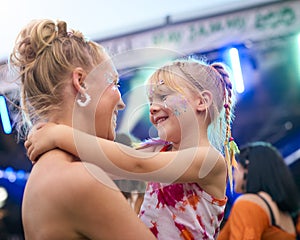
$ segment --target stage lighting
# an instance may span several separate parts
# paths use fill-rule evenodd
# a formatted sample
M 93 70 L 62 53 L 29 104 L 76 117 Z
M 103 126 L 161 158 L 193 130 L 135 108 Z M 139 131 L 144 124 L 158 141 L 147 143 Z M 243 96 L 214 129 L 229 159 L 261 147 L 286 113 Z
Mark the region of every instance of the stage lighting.
M 230 63 L 232 71 L 234 84 L 235 87 L 237 92 L 240 93 L 244 92 L 244 83 L 243 78 L 240 61 L 238 49 L 236 48 L 230 48 L 229 51 L 229 55 Z
M 298 68 L 298 77 L 300 81 L 300 32 L 297 36 L 297 46 L 298 52 L 297 50 L 298 57 L 297 55 L 298 64 L 297 62 Z
M 7 107 L 6 102 L 4 96 L 0 96 L 0 119 L 2 124 L 3 130 L 5 134 L 10 134 L 12 132 L 12 128 L 11 124 Z
M 4 187 L 0 187 L 0 208 L 2 208 L 4 206 L 5 202 L 8 197 L 8 195 L 7 191 Z

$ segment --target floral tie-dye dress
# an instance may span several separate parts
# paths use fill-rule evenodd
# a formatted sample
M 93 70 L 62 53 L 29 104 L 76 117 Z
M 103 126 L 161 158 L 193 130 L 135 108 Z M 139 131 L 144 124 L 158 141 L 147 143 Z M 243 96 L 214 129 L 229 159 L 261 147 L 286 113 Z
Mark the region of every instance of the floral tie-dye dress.
M 149 228 L 156 237 L 161 240 L 192 239 L 198 240 L 201 239 L 216 239 L 220 229 L 220 225 L 223 218 L 227 197 L 221 200 L 213 197 L 207 193 L 196 183 L 186 183 L 166 184 L 150 182 L 149 181 L 145 194 L 143 203 L 140 212 L 139 217 Z

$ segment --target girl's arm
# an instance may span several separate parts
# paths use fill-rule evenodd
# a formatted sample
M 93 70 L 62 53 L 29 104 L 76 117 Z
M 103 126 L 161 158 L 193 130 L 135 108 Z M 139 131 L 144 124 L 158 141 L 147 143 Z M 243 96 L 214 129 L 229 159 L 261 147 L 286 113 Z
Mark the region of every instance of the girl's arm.
M 223 157 L 218 151 L 211 147 L 198 147 L 186 149 L 174 152 L 159 152 L 153 153 L 137 151 L 127 146 L 104 139 L 93 136 L 64 125 L 49 124 L 48 124 L 32 132 L 25 143 L 28 153 L 29 158 L 33 161 L 44 152 L 57 147 L 73 154 L 82 160 L 96 165 L 102 168 L 106 172 L 129 179 L 133 179 L 147 181 L 154 181 L 167 183 L 178 182 L 205 182 L 206 176 L 224 171 L 224 161 Z

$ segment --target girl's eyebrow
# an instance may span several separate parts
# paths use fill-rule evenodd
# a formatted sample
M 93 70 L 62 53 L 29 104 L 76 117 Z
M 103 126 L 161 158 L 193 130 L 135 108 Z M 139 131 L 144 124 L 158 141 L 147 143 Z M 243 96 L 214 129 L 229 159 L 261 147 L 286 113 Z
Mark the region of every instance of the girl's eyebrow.
M 148 94 L 147 95 L 147 96 L 149 100 L 149 101 L 153 100 L 153 97 L 158 95 L 162 95 L 174 93 L 175 91 L 166 86 L 162 85 L 156 85 L 155 89 L 153 90 L 149 90 Z

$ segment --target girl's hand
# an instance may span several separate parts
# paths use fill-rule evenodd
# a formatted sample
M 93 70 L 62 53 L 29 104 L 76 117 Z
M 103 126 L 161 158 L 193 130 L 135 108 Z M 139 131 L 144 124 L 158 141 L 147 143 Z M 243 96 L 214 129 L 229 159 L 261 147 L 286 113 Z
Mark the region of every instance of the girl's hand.
M 25 141 L 24 145 L 27 151 L 27 155 L 32 162 L 35 163 L 42 154 L 57 147 L 55 141 L 55 136 L 57 136 L 58 127 L 59 125 L 52 123 L 40 123 L 33 127 L 33 128 L 29 134 L 26 141 Z

